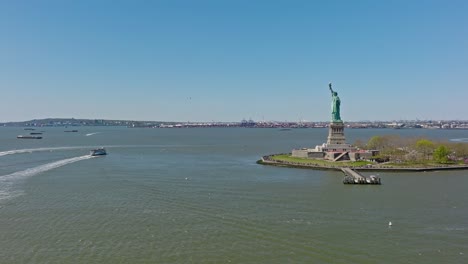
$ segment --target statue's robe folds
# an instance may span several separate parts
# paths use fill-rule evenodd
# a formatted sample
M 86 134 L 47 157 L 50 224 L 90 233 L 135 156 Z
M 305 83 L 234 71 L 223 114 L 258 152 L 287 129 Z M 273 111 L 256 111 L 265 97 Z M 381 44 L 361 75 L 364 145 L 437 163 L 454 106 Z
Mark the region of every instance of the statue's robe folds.
M 331 106 L 332 110 L 332 121 L 341 121 L 340 112 L 340 99 L 337 95 L 333 95 L 332 98 L 332 102 Z

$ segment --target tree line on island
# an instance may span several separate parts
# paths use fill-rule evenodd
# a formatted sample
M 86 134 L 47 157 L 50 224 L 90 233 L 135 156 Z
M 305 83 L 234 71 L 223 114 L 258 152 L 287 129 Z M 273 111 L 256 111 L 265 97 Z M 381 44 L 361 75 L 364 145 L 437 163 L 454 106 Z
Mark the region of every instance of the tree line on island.
M 449 164 L 464 164 L 468 163 L 468 143 L 458 142 L 444 142 L 434 141 L 424 138 L 404 138 L 397 135 L 384 135 L 380 136 L 375 136 L 369 139 L 367 143 L 357 139 L 354 145 L 361 149 L 368 149 L 379 150 L 379 155 L 375 159 L 376 161 L 397 163 L 420 164 L 430 163 Z

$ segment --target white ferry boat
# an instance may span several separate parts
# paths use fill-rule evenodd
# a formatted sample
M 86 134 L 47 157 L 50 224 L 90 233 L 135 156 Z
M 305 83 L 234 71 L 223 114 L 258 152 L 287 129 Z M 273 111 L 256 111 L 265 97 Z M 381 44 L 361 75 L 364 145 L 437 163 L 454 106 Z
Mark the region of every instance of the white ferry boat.
M 97 148 L 99 149 L 94 149 L 90 151 L 90 155 L 92 156 L 96 156 L 107 155 L 107 153 L 105 149 L 103 148 Z
M 20 139 L 42 139 L 42 136 L 38 136 L 24 135 L 18 135 L 17 138 Z

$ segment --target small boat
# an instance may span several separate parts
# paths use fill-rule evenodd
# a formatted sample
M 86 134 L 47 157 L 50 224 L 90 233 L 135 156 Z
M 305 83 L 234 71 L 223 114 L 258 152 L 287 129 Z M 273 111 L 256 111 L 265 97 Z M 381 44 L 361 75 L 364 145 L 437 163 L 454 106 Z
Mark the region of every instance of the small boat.
M 41 132 L 31 132 L 30 135 L 40 135 L 43 133 Z
M 18 135 L 17 138 L 20 139 L 42 139 L 42 136 L 38 136 L 24 135 Z
M 63 132 L 78 132 L 78 130 L 66 130 Z
M 99 149 L 94 149 L 90 151 L 90 155 L 92 156 L 96 156 L 107 155 L 107 153 L 105 149 L 103 148 L 97 148 Z

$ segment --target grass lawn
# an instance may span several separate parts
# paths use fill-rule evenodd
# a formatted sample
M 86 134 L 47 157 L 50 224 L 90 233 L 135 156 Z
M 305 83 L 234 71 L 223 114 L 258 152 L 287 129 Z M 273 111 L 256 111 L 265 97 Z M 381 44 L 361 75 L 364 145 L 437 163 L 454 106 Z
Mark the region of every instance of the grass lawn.
M 344 166 L 359 167 L 374 163 L 366 161 L 355 161 L 335 162 L 323 160 L 293 157 L 291 155 L 287 155 L 283 154 L 284 155 L 277 155 L 271 156 L 272 160 L 289 162 L 300 163 L 306 165 L 331 166 L 329 167 Z
M 445 163 L 438 163 L 432 160 L 422 161 L 411 161 L 402 162 L 394 163 L 396 162 L 377 163 L 366 161 L 342 161 L 336 162 L 318 159 L 313 159 L 293 157 L 289 154 L 279 154 L 270 156 L 270 159 L 281 162 L 282 165 L 298 166 L 302 165 L 307 166 L 320 168 L 320 167 L 324 168 L 328 167 L 329 168 L 354 167 L 358 169 L 367 165 L 372 165 L 370 169 L 388 169 L 419 170 L 444 168 L 448 169 L 451 167 L 455 167 L 459 168 L 461 166 L 467 169 L 468 165 L 461 161 Z
M 459 166 L 466 165 L 462 162 L 454 162 L 442 163 L 438 163 L 434 161 L 429 160 L 424 162 L 418 161 L 410 162 L 410 161 L 398 163 L 394 163 L 390 162 L 381 165 L 387 166 L 396 167 L 442 167 L 455 166 Z

